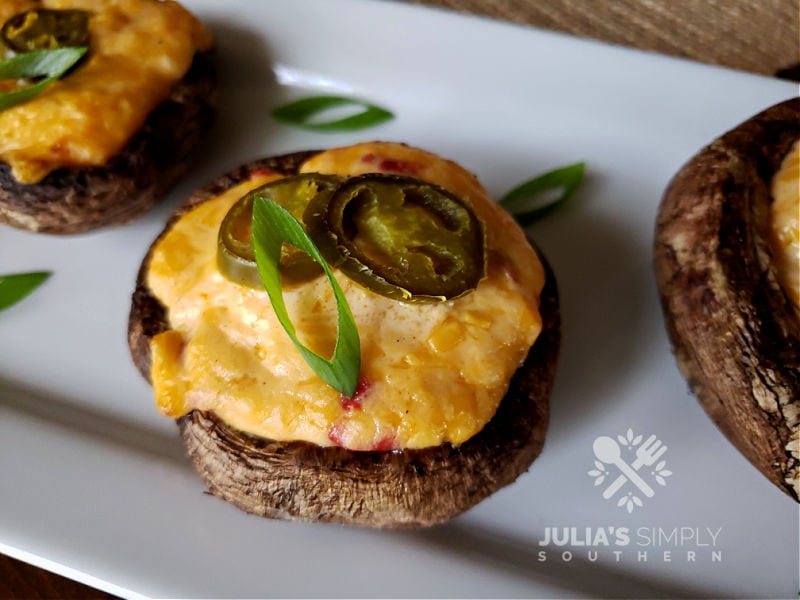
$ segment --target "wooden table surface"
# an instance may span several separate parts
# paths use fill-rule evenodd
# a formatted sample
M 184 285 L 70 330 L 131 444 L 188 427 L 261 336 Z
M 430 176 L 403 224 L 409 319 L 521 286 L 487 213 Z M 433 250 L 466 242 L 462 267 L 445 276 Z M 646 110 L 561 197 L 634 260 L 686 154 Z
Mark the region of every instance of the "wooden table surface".
M 800 29 L 798 0 L 405 0 L 411 3 L 432 5 L 448 10 L 457 10 L 597 39 L 766 75 L 777 75 L 800 81 Z M 112 596 L 0 554 L 0 600 L 73 599 L 108 599 Z

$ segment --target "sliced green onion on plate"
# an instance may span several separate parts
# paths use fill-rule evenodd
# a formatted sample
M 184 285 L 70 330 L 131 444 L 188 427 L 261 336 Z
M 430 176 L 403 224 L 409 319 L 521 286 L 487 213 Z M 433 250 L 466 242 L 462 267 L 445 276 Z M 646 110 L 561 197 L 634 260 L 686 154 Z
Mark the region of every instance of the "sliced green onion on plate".
M 499 202 L 522 226 L 529 225 L 555 209 L 568 199 L 580 185 L 585 171 L 585 163 L 581 162 L 544 173 L 519 185 L 506 194 Z
M 0 275 L 0 310 L 5 309 L 19 302 L 31 293 L 45 281 L 52 273 L 44 270 L 37 272 L 32 272 L 4 275 Z
M 315 96 L 305 98 L 295 101 L 273 110 L 272 115 L 276 120 L 284 124 L 319 132 L 346 131 L 354 131 L 375 126 L 394 118 L 393 113 L 379 106 L 360 100 L 339 96 Z M 316 120 L 327 111 L 340 108 L 361 108 L 360 112 L 340 118 L 323 121 Z

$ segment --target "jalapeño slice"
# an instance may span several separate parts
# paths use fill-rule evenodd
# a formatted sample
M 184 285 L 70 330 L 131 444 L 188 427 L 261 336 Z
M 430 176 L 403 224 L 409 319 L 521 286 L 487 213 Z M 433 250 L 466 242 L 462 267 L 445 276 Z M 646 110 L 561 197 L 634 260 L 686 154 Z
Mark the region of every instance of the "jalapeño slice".
M 327 201 L 319 196 L 309 204 L 304 216 L 307 229 L 327 260 L 358 283 L 384 296 L 407 302 L 432 302 L 453 299 L 475 289 L 486 271 L 485 236 L 482 223 L 467 204 L 445 189 L 414 178 L 387 174 L 366 174 L 346 180 Z
M 32 9 L 12 16 L 5 22 L 0 30 L 0 37 L 7 47 L 17 52 L 22 53 L 34 50 L 49 49 L 61 47 L 69 47 L 88 46 L 90 38 L 88 26 L 90 12 L 81 10 Z
M 339 177 L 314 174 L 302 174 L 288 177 L 266 184 L 251 191 L 233 205 L 222 221 L 218 236 L 217 262 L 220 272 L 227 278 L 236 283 L 259 289 L 264 288 L 256 264 L 251 237 L 253 200 L 256 195 L 267 196 L 286 209 L 300 221 L 310 200 L 317 198 L 328 199 L 341 181 Z M 301 283 L 323 274 L 323 268 L 305 253 L 291 247 L 283 247 L 280 262 L 280 271 L 283 286 Z

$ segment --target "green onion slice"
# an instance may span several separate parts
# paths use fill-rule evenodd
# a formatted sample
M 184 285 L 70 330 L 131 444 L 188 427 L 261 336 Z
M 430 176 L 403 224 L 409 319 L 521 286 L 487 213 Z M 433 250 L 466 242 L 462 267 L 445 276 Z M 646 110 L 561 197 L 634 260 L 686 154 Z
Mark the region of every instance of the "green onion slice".
M 76 64 L 87 51 L 88 47 L 66 47 L 52 49 L 38 50 L 16 55 L 0 62 L 0 80 L 45 77 L 36 83 L 29 86 L 0 94 L 0 110 L 4 110 L 21 103 L 28 101 L 39 94 Z
M 33 272 L 4 275 L 0 275 L 0 310 L 5 309 L 15 304 L 23 299 L 31 293 L 49 277 L 52 273 L 45 271 Z
M 547 172 L 521 184 L 510 191 L 499 202 L 521 225 L 526 226 L 539 219 L 560 205 L 570 197 L 578 187 L 583 179 L 585 163 L 581 162 Z M 561 193 L 553 196 L 544 193 L 560 189 Z
M 308 364 L 321 379 L 346 397 L 352 397 L 355 393 L 360 373 L 360 343 L 357 328 L 345 295 L 335 279 L 331 270 L 317 248 L 300 223 L 289 211 L 267 197 L 257 194 L 253 199 L 252 219 L 252 234 L 254 253 L 260 276 L 279 321 Z M 284 242 L 306 253 L 323 268 L 333 289 L 338 313 L 338 330 L 333 354 L 330 360 L 323 358 L 302 344 L 290 319 L 283 299 L 279 269 L 282 249 Z
M 276 109 L 272 113 L 273 118 L 284 124 L 319 132 L 342 131 L 353 131 L 373 127 L 393 118 L 394 114 L 383 108 L 363 101 L 340 96 L 316 96 L 301 99 L 290 103 Z M 343 118 L 326 121 L 315 121 L 314 117 L 329 109 L 348 106 L 362 108 L 361 112 Z

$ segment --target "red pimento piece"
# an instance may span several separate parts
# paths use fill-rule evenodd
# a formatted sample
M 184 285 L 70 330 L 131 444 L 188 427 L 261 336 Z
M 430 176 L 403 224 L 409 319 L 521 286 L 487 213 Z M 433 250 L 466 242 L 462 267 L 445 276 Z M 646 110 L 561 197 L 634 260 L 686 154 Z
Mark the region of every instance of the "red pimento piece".
M 342 408 L 347 411 L 358 410 L 362 410 L 362 405 L 359 399 L 355 398 L 356 397 L 350 398 L 340 394 L 340 400 Z
M 395 449 L 395 439 L 393 435 L 390 435 L 383 438 L 373 445 L 371 449 L 373 451 L 387 451 Z
M 343 436 L 345 427 L 344 423 L 340 421 L 334 424 L 330 429 L 328 433 L 328 438 L 331 442 L 337 446 L 341 447 L 345 447 Z
M 401 174 L 414 175 L 418 174 L 424 166 L 416 162 L 393 158 L 386 158 L 369 153 L 362 156 L 361 161 L 368 164 L 376 165 L 379 172 L 385 172 Z
M 490 252 L 489 259 L 489 269 L 493 271 L 496 270 L 501 270 L 505 276 L 518 285 L 520 282 L 520 276 L 513 264 L 496 252 Z
M 330 428 L 328 434 L 328 439 L 336 446 L 344 448 L 348 448 L 345 437 L 347 427 L 345 421 L 339 421 Z M 384 452 L 396 449 L 396 439 L 394 435 L 390 434 L 380 439 L 366 450 L 373 451 Z
M 354 395 L 350 398 L 340 393 L 340 402 L 343 409 L 348 411 L 353 410 L 361 410 L 363 401 L 370 391 L 373 384 L 363 374 L 359 379 Z
M 257 177 L 263 176 L 267 176 L 277 174 L 277 172 L 268 168 L 265 167 L 252 170 L 250 174 L 250 179 L 253 179 Z

